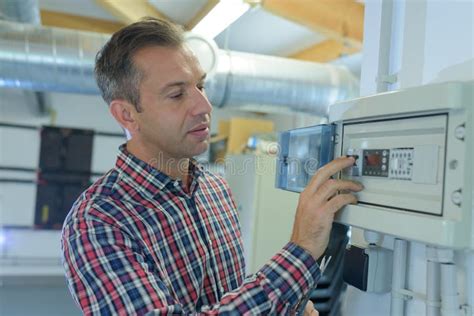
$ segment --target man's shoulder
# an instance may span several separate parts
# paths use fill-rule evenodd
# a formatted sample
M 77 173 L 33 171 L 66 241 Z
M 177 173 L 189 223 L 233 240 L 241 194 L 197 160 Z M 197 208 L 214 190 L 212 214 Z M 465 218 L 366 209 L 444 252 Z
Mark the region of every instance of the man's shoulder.
M 215 189 L 218 188 L 228 191 L 230 190 L 227 182 L 222 174 L 215 172 L 212 171 L 208 169 L 204 168 L 203 171 L 203 176 L 202 178 L 204 183 L 209 186 Z
M 202 183 L 201 189 L 204 194 L 209 195 L 228 202 L 230 206 L 231 205 L 235 205 L 234 201 L 232 191 L 225 178 L 222 174 L 210 171 L 211 170 L 205 170 Z
M 118 173 L 114 168 L 99 178 L 86 189 L 77 199 L 74 203 L 65 221 L 65 225 L 69 224 L 74 221 L 81 220 L 100 218 L 102 213 L 111 213 L 119 207 L 118 203 L 120 200 L 117 195 L 119 190 L 116 189 L 120 187 L 121 180 Z
M 120 181 L 119 173 L 116 169 L 112 169 L 94 181 L 84 192 L 85 197 L 108 196 L 112 195 L 113 191 L 115 187 Z

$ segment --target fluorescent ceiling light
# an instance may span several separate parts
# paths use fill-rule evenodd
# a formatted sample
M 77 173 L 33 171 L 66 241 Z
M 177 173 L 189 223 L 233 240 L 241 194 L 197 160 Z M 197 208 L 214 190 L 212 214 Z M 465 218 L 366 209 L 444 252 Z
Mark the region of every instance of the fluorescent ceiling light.
M 213 38 L 224 30 L 246 12 L 250 7 L 250 5 L 242 0 L 220 0 L 218 4 L 192 29 L 192 33 L 193 32 L 198 34 L 209 38 Z

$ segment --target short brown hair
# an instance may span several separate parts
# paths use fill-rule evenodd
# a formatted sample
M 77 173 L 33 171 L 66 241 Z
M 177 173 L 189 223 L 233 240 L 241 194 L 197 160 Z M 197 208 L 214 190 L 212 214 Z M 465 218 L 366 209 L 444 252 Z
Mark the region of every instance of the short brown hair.
M 149 46 L 178 47 L 183 44 L 183 28 L 177 25 L 167 21 L 155 18 L 147 17 L 140 21 L 129 25 L 116 32 L 98 53 L 96 57 L 95 72 L 96 80 L 101 92 L 103 98 L 108 105 L 115 99 L 123 99 L 134 105 L 139 112 L 140 110 L 140 102 L 139 87 L 142 75 L 133 62 L 133 58 L 136 52 L 141 49 Z

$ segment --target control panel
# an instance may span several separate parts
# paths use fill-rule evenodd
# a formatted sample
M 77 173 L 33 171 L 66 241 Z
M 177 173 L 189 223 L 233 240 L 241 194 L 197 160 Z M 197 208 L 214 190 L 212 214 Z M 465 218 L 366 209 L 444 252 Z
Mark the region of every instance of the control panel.
M 365 189 L 358 193 L 358 205 L 348 205 L 337 214 L 336 221 L 356 227 L 438 246 L 460 248 L 474 248 L 473 169 L 473 119 L 474 82 L 461 82 L 441 83 L 385 93 L 342 102 L 330 107 L 330 122 L 336 125 L 337 142 L 335 146 L 335 157 L 348 155 L 356 158 L 355 164 L 341 173 L 339 178 L 361 182 Z
M 340 223 L 406 239 L 443 247 L 474 249 L 474 169 L 471 164 L 474 159 L 474 81 L 440 83 L 384 93 L 336 103 L 330 107 L 329 124 L 284 132 L 280 140 L 281 148 L 277 173 L 277 188 L 301 192 L 317 169 L 333 159 L 342 156 L 354 156 L 355 164 L 336 175 L 341 179 L 361 182 L 365 189 L 357 193 L 358 201 L 357 205 L 347 205 L 337 213 L 335 220 Z
M 347 171 L 342 172 L 342 178 L 351 179 L 362 183 L 365 188 L 359 195 L 359 204 L 374 205 L 400 210 L 441 215 L 443 210 L 442 204 L 444 157 L 447 126 L 447 115 L 439 114 L 413 118 L 403 118 L 391 120 L 377 120 L 354 124 L 342 124 L 341 129 L 342 136 L 341 143 L 342 154 L 356 157 L 355 165 Z
M 363 150 L 362 155 L 362 176 L 371 176 L 388 177 L 388 161 L 389 157 L 388 155 L 389 151 L 385 149 L 370 149 L 366 150 Z
M 464 248 L 474 249 L 474 194 L 473 185 L 474 173 L 472 165 L 474 158 L 473 137 L 474 81 L 440 83 L 384 93 L 337 103 L 330 107 L 329 121 L 335 129 L 333 134 L 318 133 L 317 126 L 304 131 L 316 134 L 317 144 L 327 144 L 312 147 L 312 142 L 304 141 L 303 133 L 297 137 L 287 137 L 286 142 L 292 150 L 282 150 L 281 171 L 277 179 L 280 188 L 301 191 L 314 172 L 293 168 L 287 163 L 289 158 L 296 158 L 297 165 L 310 160 L 312 151 L 317 150 L 318 168 L 329 161 L 327 151 L 331 149 L 330 142 L 334 143 L 334 157 L 352 156 L 356 159 L 353 166 L 344 170 L 338 175 L 341 179 L 357 181 L 364 185 L 364 190 L 357 193 L 358 205 L 348 205 L 338 212 L 335 220 L 344 224 L 381 233 L 443 247 Z
M 347 152 L 347 156 L 351 156 L 355 158 L 356 162 L 354 166 L 350 170 L 352 176 L 371 176 L 388 177 L 389 162 L 390 156 L 390 149 L 356 149 L 350 148 Z
M 356 161 L 354 166 L 344 171 L 344 175 L 353 177 L 357 176 L 382 177 L 393 180 L 401 180 L 412 181 L 420 183 L 435 184 L 437 173 L 432 170 L 424 172 L 424 168 L 434 167 L 438 164 L 438 153 L 440 149 L 438 145 L 420 145 L 415 147 L 401 148 L 368 149 L 348 148 L 346 155 L 354 157 Z M 416 153 L 416 160 L 415 159 L 415 151 Z

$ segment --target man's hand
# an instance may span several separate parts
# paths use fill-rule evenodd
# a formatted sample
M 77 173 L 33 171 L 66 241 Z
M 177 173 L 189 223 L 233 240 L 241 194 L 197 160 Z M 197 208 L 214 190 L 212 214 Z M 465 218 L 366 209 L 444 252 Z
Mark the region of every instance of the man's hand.
M 352 193 L 337 194 L 338 191 L 348 191 L 357 192 L 363 189 L 362 185 L 352 181 L 331 179 L 330 177 L 345 168 L 352 166 L 354 163 L 354 158 L 341 157 L 336 159 L 319 169 L 300 196 L 296 213 L 291 239 L 290 241 L 300 246 L 311 253 L 316 260 L 323 254 L 328 244 L 331 228 L 335 213 L 344 206 L 348 204 L 353 204 L 357 202 L 357 198 Z
M 308 301 L 305 308 L 304 312 L 304 316 L 319 316 L 319 312 L 315 309 L 314 304 L 312 301 Z

